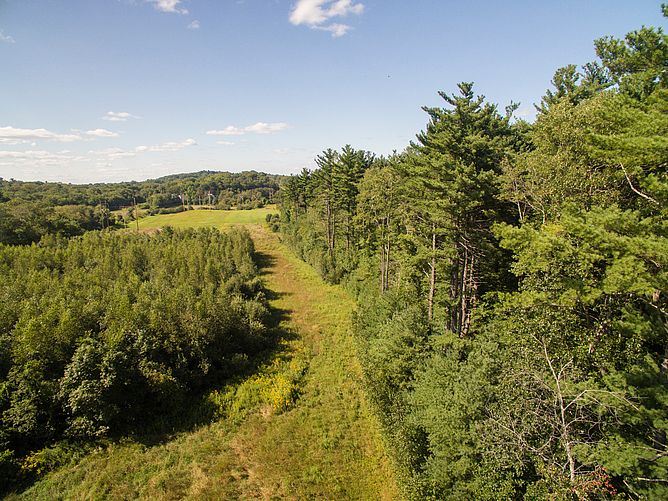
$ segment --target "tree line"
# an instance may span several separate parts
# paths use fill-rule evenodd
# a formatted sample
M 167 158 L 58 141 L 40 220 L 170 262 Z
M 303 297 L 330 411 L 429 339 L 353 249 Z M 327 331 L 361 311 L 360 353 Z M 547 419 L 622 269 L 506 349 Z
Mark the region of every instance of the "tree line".
M 15 244 L 27 244 L 38 241 L 45 234 L 57 234 L 63 236 L 75 236 L 91 230 L 123 226 L 136 217 L 137 207 L 150 214 L 185 210 L 197 204 L 218 209 L 252 209 L 271 203 L 279 188 L 280 176 L 251 171 L 236 173 L 202 171 L 197 173 L 179 174 L 141 182 L 103 183 L 79 185 L 62 183 L 28 182 L 0 179 L 0 243 Z
M 503 109 L 476 94 L 472 83 L 462 82 L 455 93 L 441 93 L 443 107 L 424 107 L 429 122 L 404 151 L 385 158 L 347 146 L 340 151 L 326 150 L 316 158 L 317 169 L 287 178 L 280 191 L 282 238 L 329 281 L 344 283 L 359 299 L 355 328 L 369 392 L 383 423 L 409 499 L 602 499 L 618 495 L 632 499 L 668 498 L 668 175 L 668 38 L 660 28 L 642 27 L 623 38 L 605 37 L 594 42 L 598 59 L 579 68 L 573 65 L 557 70 L 531 124 L 514 118 L 516 103 Z

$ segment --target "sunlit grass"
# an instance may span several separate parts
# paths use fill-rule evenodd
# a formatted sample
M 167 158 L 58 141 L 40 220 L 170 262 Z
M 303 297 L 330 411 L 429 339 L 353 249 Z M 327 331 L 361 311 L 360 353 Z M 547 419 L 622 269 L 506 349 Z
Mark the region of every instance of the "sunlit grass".
M 350 329 L 350 316 L 355 302 L 339 287 L 325 284 L 311 267 L 298 259 L 261 224 L 247 224 L 257 249 L 265 259 L 264 280 L 270 293 L 269 302 L 275 312 L 283 312 L 278 330 L 297 335 L 285 337 L 283 350 L 258 373 L 211 394 L 215 402 L 232 410 L 206 426 L 179 434 L 159 445 L 146 446 L 134 441 L 113 445 L 87 457 L 78 463 L 55 471 L 22 495 L 23 499 L 368 499 L 398 499 L 399 495 L 390 463 L 384 452 L 377 422 L 371 413 L 362 388 L 362 377 Z M 142 228 L 201 226 L 223 227 L 244 220 L 261 223 L 272 208 L 252 211 L 193 211 L 144 219 Z M 290 402 L 284 406 L 284 395 L 290 395 Z M 287 383 L 289 392 L 281 391 Z
M 183 228 L 188 227 L 192 228 L 211 227 L 223 228 L 230 225 L 249 224 L 260 224 L 265 222 L 266 215 L 278 212 L 274 207 L 268 206 L 269 207 L 249 210 L 194 210 L 173 214 L 164 214 L 146 217 L 139 220 L 139 228 L 143 229 L 162 228 L 160 227 L 171 226 L 177 228 Z M 135 228 L 135 223 L 131 222 L 128 227 L 131 229 Z

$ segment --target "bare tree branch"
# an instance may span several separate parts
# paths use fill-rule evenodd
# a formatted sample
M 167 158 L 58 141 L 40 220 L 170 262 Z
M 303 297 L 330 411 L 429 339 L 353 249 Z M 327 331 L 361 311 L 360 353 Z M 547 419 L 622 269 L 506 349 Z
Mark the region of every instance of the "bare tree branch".
M 635 193 L 649 201 L 657 205 L 660 205 L 659 202 L 635 188 L 623 164 L 619 163 L 623 171 L 627 181 L 630 187 Z

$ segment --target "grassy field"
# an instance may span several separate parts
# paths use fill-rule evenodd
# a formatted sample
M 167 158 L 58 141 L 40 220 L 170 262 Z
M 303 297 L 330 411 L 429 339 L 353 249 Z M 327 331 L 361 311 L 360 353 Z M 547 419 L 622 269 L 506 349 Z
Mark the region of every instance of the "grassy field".
M 221 408 L 220 418 L 198 428 L 176 434 L 155 445 L 146 445 L 137 440 L 112 445 L 53 473 L 21 495 L 21 499 L 231 499 L 400 499 L 390 462 L 384 452 L 378 424 L 371 412 L 362 389 L 362 378 L 350 330 L 350 315 L 355 303 L 341 288 L 323 283 L 312 268 L 298 259 L 261 224 L 248 224 L 253 237 L 275 322 L 274 328 L 281 346 L 259 372 L 211 394 L 209 399 Z M 264 218 L 266 211 L 235 211 L 196 211 L 147 219 L 145 223 L 181 226 L 238 224 L 237 216 Z
M 139 229 L 149 229 L 158 228 L 166 226 L 172 226 L 176 228 L 183 227 L 215 227 L 222 228 L 229 225 L 252 224 L 260 224 L 265 222 L 265 218 L 267 214 L 272 214 L 278 211 L 274 208 L 270 206 L 264 208 L 248 210 L 195 210 L 172 214 L 166 214 L 146 217 L 139 220 Z M 129 228 L 135 228 L 134 223 L 130 223 Z

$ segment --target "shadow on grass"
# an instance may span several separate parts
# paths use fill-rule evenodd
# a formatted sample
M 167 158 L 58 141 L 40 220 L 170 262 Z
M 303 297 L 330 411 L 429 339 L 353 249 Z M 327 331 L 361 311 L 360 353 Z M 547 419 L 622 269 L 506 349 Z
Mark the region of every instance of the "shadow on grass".
M 265 288 L 262 291 L 266 299 L 267 315 L 264 320 L 265 330 L 240 344 L 240 351 L 249 355 L 238 353 L 220 362 L 220 367 L 204 378 L 201 385 L 194 389 L 186 388 L 173 398 L 167 397 L 160 409 L 151 409 L 151 414 L 136 419 L 119 431 L 99 441 L 62 441 L 52 444 L 51 448 L 64 451 L 58 464 L 54 464 L 55 469 L 68 463 L 72 464 L 77 463 L 88 455 L 88 451 L 104 448 L 113 443 L 122 443 L 128 440 L 149 447 L 168 443 L 180 434 L 194 431 L 220 419 L 217 408 L 207 397 L 212 391 L 240 385 L 249 378 L 257 374 L 275 360 L 286 360 L 291 358 L 291 342 L 299 337 L 286 326 L 293 310 L 275 307 L 271 303 L 288 295 Z M 278 260 L 269 254 L 256 251 L 254 256 L 259 276 L 267 276 Z M 15 492 L 22 492 L 40 479 L 41 475 L 29 475 L 15 481 L 5 489 L 0 480 L 0 497 L 6 494 L 10 488 Z M 74 452 L 67 452 L 70 448 Z
M 269 274 L 269 270 L 275 266 L 277 259 L 273 256 L 269 254 L 265 253 L 261 251 L 255 250 L 253 256 L 254 261 L 258 268 L 258 276 L 264 276 Z
M 160 445 L 170 441 L 177 434 L 194 430 L 217 420 L 216 407 L 205 398 L 211 391 L 231 385 L 238 385 L 248 378 L 253 376 L 277 359 L 284 360 L 291 358 L 290 341 L 296 340 L 299 335 L 285 326 L 293 310 L 272 307 L 270 302 L 289 295 L 264 288 L 262 292 L 267 300 L 268 313 L 265 322 L 266 329 L 255 341 L 257 351 L 247 357 L 241 356 L 239 361 L 233 363 L 227 371 L 227 377 L 215 378 L 216 380 L 185 396 L 182 401 L 174 401 L 172 408 L 168 409 L 159 417 L 120 436 L 113 437 L 113 440 L 121 440 L 128 437 L 146 446 Z M 256 256 L 259 261 L 260 274 L 268 274 L 267 268 L 273 266 L 275 260 L 272 256 L 256 252 Z

